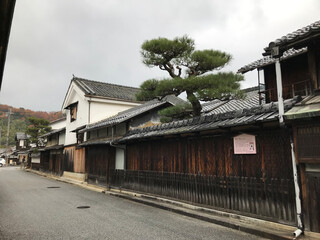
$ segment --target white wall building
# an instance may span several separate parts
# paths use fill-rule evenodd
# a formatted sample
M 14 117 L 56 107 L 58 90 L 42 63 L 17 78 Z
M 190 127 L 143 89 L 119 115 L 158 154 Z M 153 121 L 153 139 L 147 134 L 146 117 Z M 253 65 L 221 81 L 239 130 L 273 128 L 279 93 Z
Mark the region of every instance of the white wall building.
M 75 130 L 84 127 L 88 124 L 102 120 L 106 118 L 117 114 L 117 113 L 141 104 L 135 100 L 135 95 L 139 92 L 138 88 L 129 87 L 112 84 L 73 77 L 70 84 L 63 103 L 62 109 L 66 117 L 65 128 L 66 126 L 65 146 L 76 144 L 77 142 Z

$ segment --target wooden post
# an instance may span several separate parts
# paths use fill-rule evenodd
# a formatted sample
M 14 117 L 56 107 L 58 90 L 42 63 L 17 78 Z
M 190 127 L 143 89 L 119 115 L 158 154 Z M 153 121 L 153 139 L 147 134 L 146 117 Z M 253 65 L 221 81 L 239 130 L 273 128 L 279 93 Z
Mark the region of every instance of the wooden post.
M 277 58 L 275 63 L 276 73 L 277 92 L 278 100 L 279 118 L 279 120 L 280 125 L 283 125 L 284 123 L 283 119 L 284 111 L 283 90 L 282 92 L 282 78 L 280 62 L 279 58 Z
M 312 44 L 308 46 L 308 58 L 309 68 L 309 72 L 311 83 L 311 90 L 318 89 L 319 87 L 318 76 L 317 72 L 316 49 L 314 45 Z

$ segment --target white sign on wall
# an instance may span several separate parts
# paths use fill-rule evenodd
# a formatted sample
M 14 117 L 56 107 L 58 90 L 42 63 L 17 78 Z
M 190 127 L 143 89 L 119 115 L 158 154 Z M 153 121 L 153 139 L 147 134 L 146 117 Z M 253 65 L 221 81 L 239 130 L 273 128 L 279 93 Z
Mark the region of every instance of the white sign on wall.
M 241 135 L 236 136 L 233 138 L 234 146 L 234 154 L 256 154 L 256 142 L 255 135 L 243 134 L 239 134 Z

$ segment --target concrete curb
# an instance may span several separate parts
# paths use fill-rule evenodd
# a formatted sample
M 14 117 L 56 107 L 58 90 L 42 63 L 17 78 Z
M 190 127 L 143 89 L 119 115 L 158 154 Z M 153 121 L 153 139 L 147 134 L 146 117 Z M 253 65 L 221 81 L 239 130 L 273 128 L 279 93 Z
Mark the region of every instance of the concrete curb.
M 30 169 L 26 169 L 26 171 L 40 175 L 54 180 L 71 184 L 93 191 L 106 194 L 112 196 L 117 197 L 136 202 L 172 212 L 204 221 L 216 224 L 237 230 L 258 236 L 271 239 L 280 240 L 284 240 L 293 239 L 293 233 L 296 229 L 296 227 L 286 225 L 262 220 L 232 213 L 225 212 L 217 210 L 194 205 L 157 196 L 117 189 L 109 189 L 102 187 L 71 179 L 69 179 L 48 174 Z M 320 239 L 320 234 L 311 232 L 305 232 L 299 239 L 313 240 Z

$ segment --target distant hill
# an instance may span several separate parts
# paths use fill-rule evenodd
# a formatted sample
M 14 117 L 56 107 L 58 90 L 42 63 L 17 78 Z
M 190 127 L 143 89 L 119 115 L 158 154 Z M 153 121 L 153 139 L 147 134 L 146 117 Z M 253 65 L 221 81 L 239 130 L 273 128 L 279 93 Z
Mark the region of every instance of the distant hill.
M 32 117 L 41 118 L 51 121 L 58 120 L 56 119 L 62 118 L 62 111 L 55 112 L 35 111 L 29 109 L 19 108 L 15 108 L 11 106 L 0 104 L 0 148 L 6 145 L 7 130 L 8 120 L 7 113 L 11 107 L 12 116 L 11 114 L 10 128 L 9 141 L 9 145 L 13 146 L 15 143 L 14 139 L 16 132 L 25 132 L 29 124 L 28 117 Z

